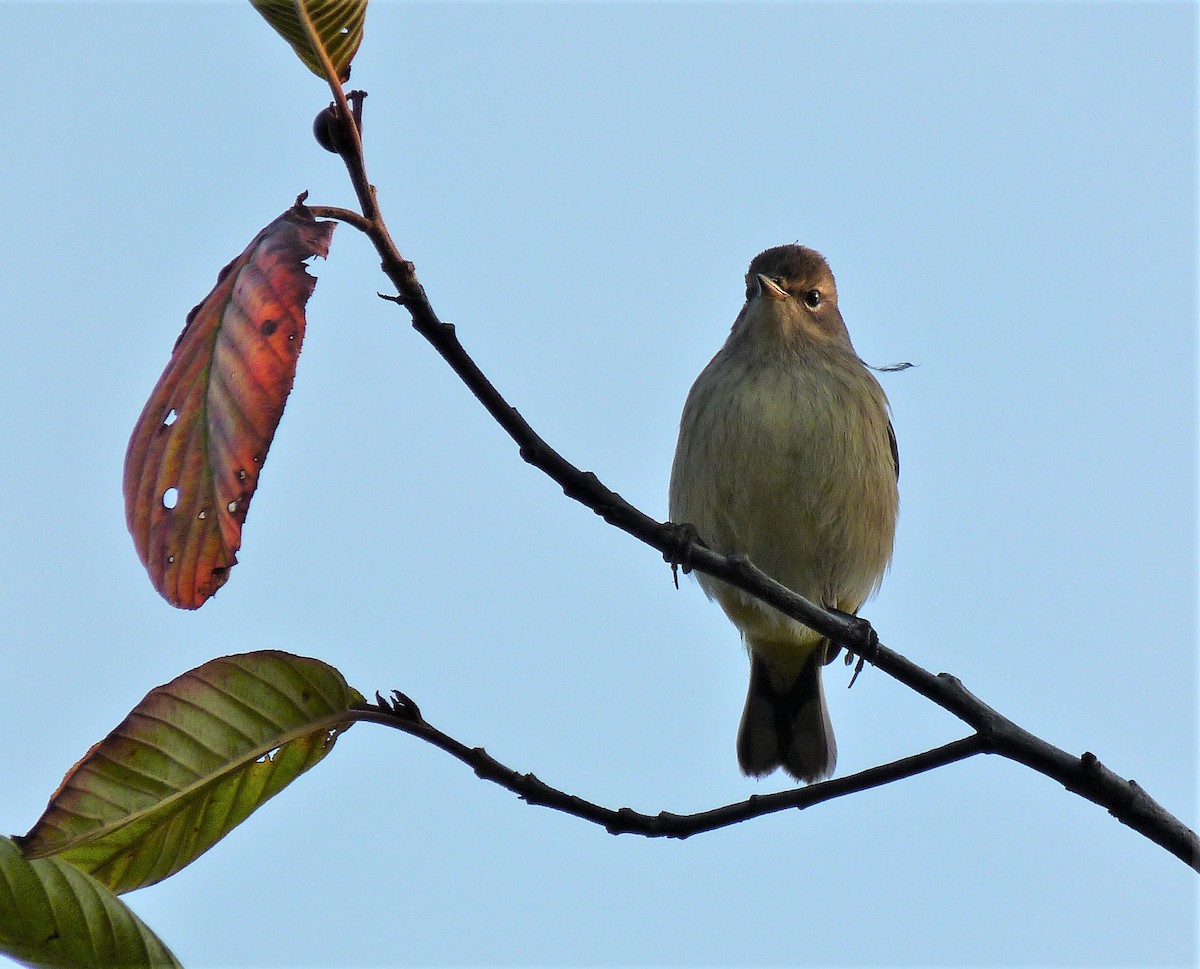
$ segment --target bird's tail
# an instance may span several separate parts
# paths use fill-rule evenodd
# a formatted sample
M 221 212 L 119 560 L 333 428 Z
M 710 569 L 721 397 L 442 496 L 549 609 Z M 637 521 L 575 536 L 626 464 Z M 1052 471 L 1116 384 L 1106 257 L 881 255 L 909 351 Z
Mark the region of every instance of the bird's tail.
M 821 669 L 825 660 L 825 648 L 815 648 L 800 670 L 797 677 L 781 681 L 764 658 L 751 648 L 751 668 L 748 695 L 738 734 L 737 748 L 740 767 L 747 775 L 762 776 L 781 766 L 798 780 L 810 783 L 831 776 L 836 764 L 837 750 L 823 690 Z

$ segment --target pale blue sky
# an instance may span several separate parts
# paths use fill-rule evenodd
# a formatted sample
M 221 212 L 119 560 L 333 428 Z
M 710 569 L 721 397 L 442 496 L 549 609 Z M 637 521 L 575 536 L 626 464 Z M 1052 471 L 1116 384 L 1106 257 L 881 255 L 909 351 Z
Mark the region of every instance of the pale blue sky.
M 679 410 L 692 379 L 721 343 L 742 299 L 742 273 L 759 249 L 796 239 L 827 254 L 858 352 L 877 365 L 910 359 L 919 367 L 884 377 L 902 453 L 902 513 L 894 568 L 865 612 L 888 645 L 934 671 L 947 671 L 1023 726 L 1071 752 L 1089 750 L 1197 826 L 1197 8 L 1187 4 L 580 4 L 385 4 L 372 6 L 352 81 L 368 90 L 366 136 L 370 171 L 397 242 L 473 356 L 550 443 L 652 515 L 662 517 Z M 150 688 L 220 653 L 271 647 L 325 658 L 363 692 L 402 688 L 438 726 L 520 770 L 609 806 L 686 813 L 787 786 L 742 778 L 733 753 L 747 666 L 733 629 L 690 581 L 677 593 L 659 556 L 602 523 L 531 469 L 392 304 L 370 248 L 344 225 L 318 278 L 300 370 L 227 587 L 198 614 L 173 611 L 153 593 L 124 530 L 119 474 L 128 434 L 190 310 L 232 256 L 306 188 L 313 203 L 349 204 L 345 174 L 308 132 L 328 93 L 245 3 L 0 4 L 6 98 L 0 165 L 8 229 L 0 270 L 2 503 L 0 831 L 26 831 L 67 768 Z M 978 759 L 873 792 L 675 844 L 622 836 L 520 802 L 433 749 L 384 729 L 358 725 L 329 758 L 180 876 L 126 898 L 188 966 L 543 965 L 1081 966 L 1194 964 L 1197 958 L 1196 874 L 1088 803 L 1006 760 Z M 826 671 L 844 774 L 963 736 L 966 728 L 876 671 L 848 691 L 840 665 Z

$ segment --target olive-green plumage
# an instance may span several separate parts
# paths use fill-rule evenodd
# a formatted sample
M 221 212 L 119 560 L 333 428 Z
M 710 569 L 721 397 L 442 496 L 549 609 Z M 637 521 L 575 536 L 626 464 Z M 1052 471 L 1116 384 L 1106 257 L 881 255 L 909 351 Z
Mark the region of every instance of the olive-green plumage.
M 705 542 L 719 553 L 742 553 L 767 574 L 813 602 L 853 614 L 876 590 L 891 558 L 898 503 L 898 460 L 885 393 L 855 352 L 839 310 L 834 279 L 824 257 L 811 249 L 791 244 L 768 249 L 754 258 L 746 275 L 746 301 L 723 347 L 698 377 L 685 403 L 670 484 L 670 520 L 694 525 Z M 738 761 L 746 774 L 765 775 L 780 766 L 807 783 L 832 774 L 837 752 L 820 679 L 829 646 L 819 634 L 720 581 L 698 574 L 701 585 L 741 631 L 751 658 L 750 687 L 738 737 Z

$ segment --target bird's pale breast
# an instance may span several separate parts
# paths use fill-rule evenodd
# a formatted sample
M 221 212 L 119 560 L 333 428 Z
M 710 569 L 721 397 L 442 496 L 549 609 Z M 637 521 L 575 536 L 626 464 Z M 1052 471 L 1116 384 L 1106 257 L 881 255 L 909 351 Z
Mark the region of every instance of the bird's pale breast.
M 824 354 L 799 366 L 790 361 L 737 360 L 722 351 L 698 379 L 685 406 L 670 495 L 672 521 L 693 523 L 704 540 L 721 553 L 742 552 L 771 577 L 819 604 L 854 612 L 877 587 L 891 556 L 898 501 L 895 468 L 890 448 L 886 397 L 873 376 L 853 354 Z M 700 582 L 748 636 L 816 641 L 814 633 L 720 582 L 701 576 Z

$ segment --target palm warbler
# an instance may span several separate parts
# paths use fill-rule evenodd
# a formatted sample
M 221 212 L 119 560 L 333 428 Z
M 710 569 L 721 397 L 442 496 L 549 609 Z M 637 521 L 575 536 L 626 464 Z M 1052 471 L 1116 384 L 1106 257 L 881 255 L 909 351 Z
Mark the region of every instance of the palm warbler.
M 855 351 L 839 309 L 834 277 L 821 254 L 796 244 L 771 248 L 754 257 L 746 276 L 746 300 L 723 347 L 696 379 L 684 407 L 670 485 L 670 520 L 693 525 L 708 546 L 721 553 L 742 553 L 768 575 L 817 604 L 853 615 L 878 587 L 891 558 L 898 507 L 898 454 L 885 393 Z M 700 574 L 699 583 L 741 631 L 750 656 L 750 683 L 737 741 L 739 764 L 747 775 L 764 775 L 781 766 L 798 780 L 811 782 L 830 776 L 836 764 L 836 746 L 822 687 L 821 668 L 836 651 L 819 634 L 723 582 Z

